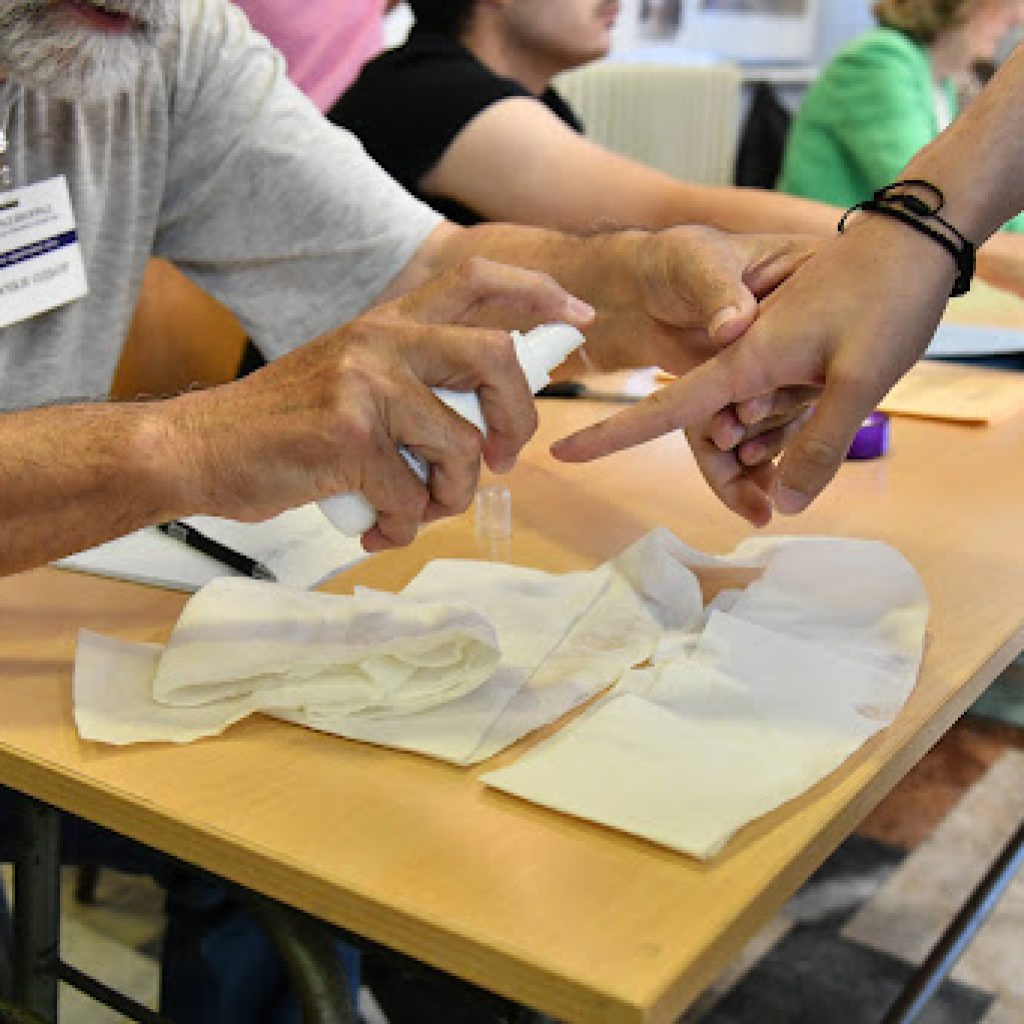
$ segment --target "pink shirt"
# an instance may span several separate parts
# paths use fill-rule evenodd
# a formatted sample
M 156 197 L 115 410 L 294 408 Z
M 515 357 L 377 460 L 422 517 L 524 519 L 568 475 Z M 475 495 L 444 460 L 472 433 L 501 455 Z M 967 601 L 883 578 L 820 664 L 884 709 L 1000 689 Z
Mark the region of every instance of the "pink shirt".
M 323 111 L 328 110 L 356 77 L 364 64 L 381 50 L 383 43 L 383 17 L 387 0 L 236 0 L 237 4 L 246 12 L 253 26 L 270 40 L 285 56 L 289 77 Z

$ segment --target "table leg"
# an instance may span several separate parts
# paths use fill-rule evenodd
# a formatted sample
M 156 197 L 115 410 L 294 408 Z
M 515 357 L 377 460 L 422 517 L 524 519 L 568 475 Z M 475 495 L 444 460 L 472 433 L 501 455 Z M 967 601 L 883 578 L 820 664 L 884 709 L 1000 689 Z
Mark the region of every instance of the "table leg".
M 251 908 L 282 958 L 299 1001 L 304 1024 L 357 1024 L 355 999 L 339 961 L 333 929 L 323 922 L 307 914 L 252 892 L 242 891 L 242 898 Z
M 1007 885 L 1024 862 L 1024 821 L 1001 852 L 884 1018 L 882 1024 L 909 1024 L 916 1020 L 996 904 Z
M 13 985 L 15 1002 L 50 1024 L 57 1022 L 58 988 L 56 965 L 59 955 L 60 911 L 60 818 L 56 809 L 19 793 L 15 798 L 14 815 L 15 838 L 13 940 Z
M 557 1024 L 556 1019 L 526 1007 L 521 1007 L 518 1012 L 514 1020 L 513 1024 Z

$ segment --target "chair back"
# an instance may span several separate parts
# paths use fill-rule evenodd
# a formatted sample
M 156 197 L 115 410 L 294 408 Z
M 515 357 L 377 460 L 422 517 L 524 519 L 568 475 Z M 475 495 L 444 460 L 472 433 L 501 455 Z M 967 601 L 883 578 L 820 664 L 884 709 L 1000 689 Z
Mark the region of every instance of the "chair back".
M 712 185 L 731 184 L 735 158 L 741 82 L 739 70 L 731 64 L 688 65 L 634 64 L 600 62 L 559 75 L 554 85 L 580 116 L 589 138 L 605 147 L 688 182 Z

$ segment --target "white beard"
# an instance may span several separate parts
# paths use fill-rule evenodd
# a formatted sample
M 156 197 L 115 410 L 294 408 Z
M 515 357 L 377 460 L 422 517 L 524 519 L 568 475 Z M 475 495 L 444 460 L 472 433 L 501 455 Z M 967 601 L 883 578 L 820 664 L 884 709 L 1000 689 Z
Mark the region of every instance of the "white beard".
M 106 97 L 125 90 L 134 82 L 143 59 L 177 15 L 178 0 L 104 0 L 104 6 L 131 14 L 136 24 L 127 32 L 106 32 L 83 24 L 57 0 L 0 0 L 0 75 L 56 98 L 85 100 Z

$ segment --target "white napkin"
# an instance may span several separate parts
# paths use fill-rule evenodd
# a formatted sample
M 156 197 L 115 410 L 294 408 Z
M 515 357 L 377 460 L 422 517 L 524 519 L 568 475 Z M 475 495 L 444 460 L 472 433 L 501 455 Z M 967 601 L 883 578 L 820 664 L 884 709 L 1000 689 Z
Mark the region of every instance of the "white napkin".
M 153 647 L 119 644 L 81 633 L 74 674 L 75 715 L 82 736 L 117 743 L 145 740 L 181 741 L 214 734 L 251 711 L 287 709 L 297 713 L 311 706 L 328 716 L 410 715 L 472 691 L 496 672 L 500 658 L 495 633 L 486 619 L 465 606 L 403 601 L 388 594 L 357 598 L 307 592 L 242 578 L 224 578 L 209 584 L 188 601 L 164 651 L 154 659 Z M 108 673 L 116 680 L 105 686 Z
M 511 565 L 480 562 L 439 561 L 428 565 L 403 593 L 419 599 L 442 601 L 457 595 L 488 618 L 497 630 L 504 669 L 511 669 L 517 681 L 502 704 L 477 718 L 477 729 L 469 730 L 470 697 L 439 710 L 437 715 L 464 712 L 461 754 L 420 745 L 417 749 L 464 764 L 481 762 L 534 730 L 551 722 L 617 680 L 625 670 L 644 661 L 655 649 L 661 632 L 637 593 L 618 570 L 616 561 L 591 571 L 557 575 Z
M 379 716 L 371 720 L 283 713 L 281 717 L 350 738 L 411 750 L 458 764 L 466 764 L 481 759 L 476 748 L 541 663 L 608 587 L 610 572 L 606 566 L 589 572 L 555 575 L 532 569 L 482 561 L 440 560 L 428 564 L 402 592 L 399 600 L 444 606 L 455 600 L 482 615 L 494 628 L 501 653 L 501 667 L 483 685 L 462 697 L 412 717 Z M 381 596 L 378 592 L 360 589 L 355 598 L 362 600 Z M 511 743 L 521 732 L 506 740 Z
M 629 672 L 611 697 L 509 767 L 482 776 L 486 784 L 540 804 L 626 831 L 701 858 L 713 856 L 739 827 L 801 793 L 838 766 L 872 734 L 892 720 L 913 688 L 922 655 L 928 607 L 923 585 L 910 565 L 895 551 L 878 542 L 828 539 L 760 539 L 742 544 L 727 558 L 706 557 L 665 536 L 661 538 L 673 573 L 684 559 L 708 569 L 766 566 L 763 576 L 740 591 L 723 591 L 704 613 L 663 634 L 662 656 L 652 667 Z
M 75 704 L 84 737 L 117 742 L 190 739 L 214 733 L 256 710 L 330 733 L 418 752 L 459 764 L 481 761 L 614 683 L 626 670 L 654 653 L 662 632 L 651 610 L 662 605 L 642 598 L 631 580 L 664 575 L 660 533 L 640 541 L 623 556 L 632 575 L 620 571 L 618 560 L 595 570 L 558 575 L 500 563 L 448 560 L 431 563 L 398 595 L 360 590 L 352 599 L 301 593 L 247 580 L 223 580 L 194 596 L 185 608 L 163 655 L 157 660 L 148 646 L 132 657 L 128 646 L 102 642 L 83 633 L 76 665 Z M 459 671 L 468 654 L 452 655 L 429 681 L 429 666 L 417 665 L 418 685 L 384 702 L 391 688 L 405 676 L 392 662 L 403 641 L 401 631 L 415 623 L 442 645 L 440 609 L 468 608 L 487 622 L 502 656 L 490 673 Z M 108 659 L 115 659 L 119 682 L 117 701 L 107 702 L 102 687 Z M 682 586 L 674 600 L 687 602 L 686 618 L 700 612 L 699 590 Z M 340 625 L 333 619 L 326 640 L 323 631 L 325 611 L 342 607 L 358 617 Z M 336 663 L 357 658 L 356 670 L 342 674 Z M 137 672 L 130 700 L 126 694 L 129 664 Z M 195 715 L 195 705 L 210 702 L 202 717 Z M 172 713 L 186 704 L 192 713 L 182 717 Z

